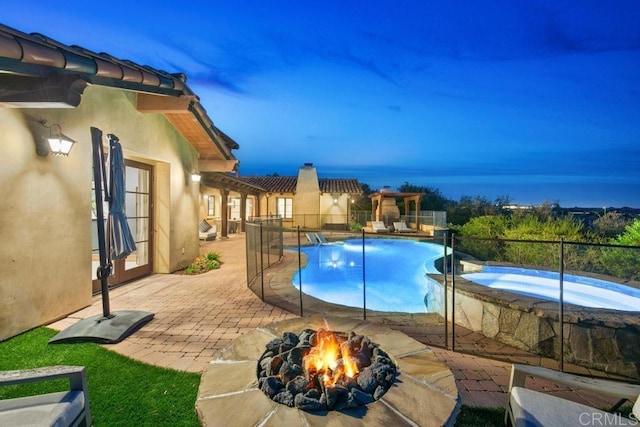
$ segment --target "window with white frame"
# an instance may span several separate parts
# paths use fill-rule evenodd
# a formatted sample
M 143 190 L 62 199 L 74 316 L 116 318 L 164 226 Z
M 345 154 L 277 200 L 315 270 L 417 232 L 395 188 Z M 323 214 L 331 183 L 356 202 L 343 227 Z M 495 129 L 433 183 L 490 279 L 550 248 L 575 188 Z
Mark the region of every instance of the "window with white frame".
M 276 215 L 280 216 L 281 218 L 290 219 L 292 218 L 293 204 L 293 199 L 291 198 L 278 197 L 276 200 Z

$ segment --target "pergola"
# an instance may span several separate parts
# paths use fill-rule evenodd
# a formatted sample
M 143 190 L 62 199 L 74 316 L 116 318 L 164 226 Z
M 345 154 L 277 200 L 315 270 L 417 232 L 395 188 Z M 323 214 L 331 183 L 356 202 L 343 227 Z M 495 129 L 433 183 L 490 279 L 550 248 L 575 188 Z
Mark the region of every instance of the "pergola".
M 381 217 L 383 216 L 382 207 L 385 199 L 393 199 L 394 207 L 398 198 L 404 200 L 405 212 L 408 216 L 410 203 L 414 201 L 414 213 L 416 218 L 418 218 L 421 198 L 425 193 L 412 193 L 398 192 L 380 191 L 369 196 L 372 202 L 372 217 L 377 221 L 382 221 Z
M 231 191 L 240 193 L 240 211 L 245 213 L 246 207 L 246 202 L 247 196 L 251 195 L 255 196 L 256 205 L 255 208 L 259 213 L 259 195 L 266 192 L 263 188 L 245 182 L 227 174 L 218 172 L 201 172 L 202 178 L 201 183 L 207 187 L 216 188 L 220 191 L 222 199 L 221 208 L 221 238 L 228 237 L 228 216 L 227 212 L 228 206 L 228 198 Z M 241 215 L 240 226 L 240 231 L 245 232 L 245 215 Z

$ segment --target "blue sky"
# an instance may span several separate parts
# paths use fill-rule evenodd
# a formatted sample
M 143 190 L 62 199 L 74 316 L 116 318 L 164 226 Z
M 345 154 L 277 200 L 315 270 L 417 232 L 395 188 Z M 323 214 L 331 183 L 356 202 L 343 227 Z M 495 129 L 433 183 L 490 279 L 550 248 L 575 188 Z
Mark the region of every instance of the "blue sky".
M 3 7 L 1 22 L 25 32 L 39 32 L 66 44 L 74 44 L 170 72 L 183 72 L 214 122 L 241 145 L 236 154 L 242 175 L 294 175 L 304 162 L 314 162 L 321 177 L 356 178 L 376 189 L 386 185 L 396 188 L 404 182 L 439 189 L 446 197 L 456 200 L 462 195 L 487 197 L 508 196 L 516 203 L 533 204 L 558 201 L 561 206 L 640 206 L 640 2 L 633 0 L 608 2 L 587 0 L 385 1 L 186 1 L 170 6 L 155 1 L 53 2 L 22 0 Z

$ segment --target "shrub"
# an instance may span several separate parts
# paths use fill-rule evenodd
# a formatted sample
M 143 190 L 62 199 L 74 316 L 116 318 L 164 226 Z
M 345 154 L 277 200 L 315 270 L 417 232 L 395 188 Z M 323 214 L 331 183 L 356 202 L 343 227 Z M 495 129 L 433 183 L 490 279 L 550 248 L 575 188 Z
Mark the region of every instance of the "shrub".
M 635 280 L 640 280 L 640 270 L 638 266 L 640 263 L 640 250 L 633 248 L 608 248 L 602 255 L 604 266 L 613 274 L 619 277 Z M 640 220 L 635 220 L 634 223 L 626 227 L 624 232 L 614 239 L 609 242 L 613 244 L 627 246 L 640 246 Z
M 215 269 L 219 269 L 221 265 L 220 257 L 218 253 L 210 252 L 205 255 L 197 257 L 194 262 L 188 265 L 185 270 L 185 274 L 191 275 L 204 273 Z

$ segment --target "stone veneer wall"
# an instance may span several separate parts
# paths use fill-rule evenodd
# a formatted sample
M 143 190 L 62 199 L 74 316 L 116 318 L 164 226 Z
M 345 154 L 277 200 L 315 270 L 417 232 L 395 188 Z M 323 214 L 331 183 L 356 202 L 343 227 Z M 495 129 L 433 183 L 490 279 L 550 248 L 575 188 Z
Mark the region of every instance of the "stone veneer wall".
M 456 276 L 455 324 L 459 325 L 511 346 L 557 360 L 560 350 L 559 337 L 558 304 L 554 302 L 545 302 L 532 298 L 478 285 Z M 565 305 L 564 316 L 564 362 L 640 380 L 640 317 L 637 313 L 603 309 L 596 309 Z M 442 283 L 442 276 L 433 275 L 435 279 Z M 451 301 L 451 288 L 449 288 L 449 301 Z

